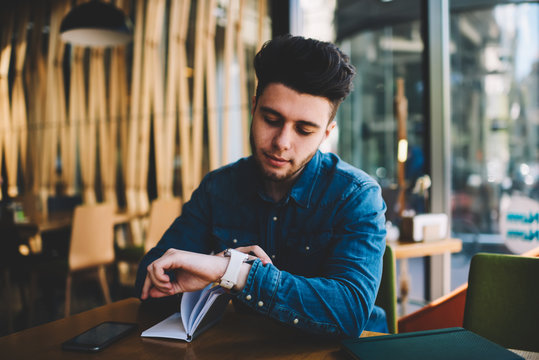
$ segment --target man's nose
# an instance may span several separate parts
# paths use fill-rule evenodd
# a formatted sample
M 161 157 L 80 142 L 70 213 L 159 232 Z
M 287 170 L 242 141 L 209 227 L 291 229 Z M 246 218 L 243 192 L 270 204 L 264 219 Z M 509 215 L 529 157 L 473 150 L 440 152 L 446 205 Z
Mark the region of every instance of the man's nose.
M 293 134 L 293 131 L 290 126 L 286 126 L 281 127 L 275 136 L 273 142 L 275 147 L 279 149 L 280 150 L 287 150 L 290 148 Z

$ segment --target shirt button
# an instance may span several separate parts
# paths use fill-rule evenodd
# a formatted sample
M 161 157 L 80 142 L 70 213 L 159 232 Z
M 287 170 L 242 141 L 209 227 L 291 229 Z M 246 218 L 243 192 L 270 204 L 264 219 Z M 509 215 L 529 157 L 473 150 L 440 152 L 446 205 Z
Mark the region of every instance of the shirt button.
M 277 221 L 278 219 L 275 215 L 273 218 L 273 221 Z
M 264 305 L 263 301 L 260 301 L 257 303 L 258 307 L 262 307 Z
M 309 245 L 308 247 L 307 245 L 305 248 L 306 251 L 309 251 L 310 249 Z
M 232 240 L 235 245 L 238 241 L 237 239 L 236 239 L 234 239 Z
M 246 295 L 245 299 L 248 300 L 248 301 L 252 299 L 252 297 L 249 293 L 248 295 Z
M 276 257 L 276 255 L 274 254 L 270 256 L 272 257 L 270 258 L 275 259 Z
M 299 321 L 297 318 L 293 320 L 294 325 L 295 324 L 298 324 L 299 322 Z

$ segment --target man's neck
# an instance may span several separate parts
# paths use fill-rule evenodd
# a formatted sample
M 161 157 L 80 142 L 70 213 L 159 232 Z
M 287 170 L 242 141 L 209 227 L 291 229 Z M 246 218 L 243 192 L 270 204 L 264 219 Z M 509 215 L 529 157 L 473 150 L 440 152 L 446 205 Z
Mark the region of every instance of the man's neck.
M 294 179 L 289 179 L 285 181 L 279 181 L 279 182 L 268 180 L 264 180 L 264 187 L 266 195 L 276 202 L 278 202 L 284 198 L 292 186 L 294 182 L 296 177 L 292 178 Z

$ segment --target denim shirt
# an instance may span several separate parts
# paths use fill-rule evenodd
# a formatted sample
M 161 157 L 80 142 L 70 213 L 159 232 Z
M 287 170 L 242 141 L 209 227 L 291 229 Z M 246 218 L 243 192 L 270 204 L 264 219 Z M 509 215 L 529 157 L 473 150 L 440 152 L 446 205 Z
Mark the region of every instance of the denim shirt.
M 233 296 L 255 311 L 287 324 L 310 332 L 341 337 L 358 337 L 366 325 L 373 308 L 381 276 L 383 254 L 385 247 L 385 207 L 379 185 L 364 172 L 349 165 L 330 153 L 324 154 L 318 151 L 305 168 L 285 198 L 276 203 L 264 194 L 262 180 L 253 157 L 246 158 L 207 174 L 189 202 L 185 203 L 182 213 L 165 233 L 159 243 L 142 259 L 137 276 L 137 290 L 139 295 L 146 273 L 146 267 L 170 248 L 203 253 L 219 252 L 227 248 L 251 245 L 258 245 L 272 258 L 273 264 L 264 265 L 257 259 L 250 269 L 245 287 Z

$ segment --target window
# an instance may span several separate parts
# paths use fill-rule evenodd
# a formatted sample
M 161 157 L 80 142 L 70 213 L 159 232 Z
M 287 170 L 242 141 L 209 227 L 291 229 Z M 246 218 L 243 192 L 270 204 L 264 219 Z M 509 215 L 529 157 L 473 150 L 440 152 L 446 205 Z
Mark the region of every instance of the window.
M 532 221 L 539 207 L 539 38 L 537 30 L 539 23 L 539 3 L 534 3 L 500 5 L 477 10 L 453 11 L 451 15 L 451 76 L 452 148 L 452 207 L 453 229 L 461 237 L 472 236 L 475 241 L 490 243 L 507 243 L 509 251 L 519 253 L 539 244 L 537 236 L 538 220 Z M 507 221 L 515 202 L 523 199 L 529 204 L 537 203 L 535 212 L 530 207 L 531 217 L 530 227 L 520 234 L 528 236 L 526 240 L 508 236 L 508 230 L 523 229 L 521 225 Z M 522 241 L 530 244 L 517 244 Z

